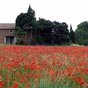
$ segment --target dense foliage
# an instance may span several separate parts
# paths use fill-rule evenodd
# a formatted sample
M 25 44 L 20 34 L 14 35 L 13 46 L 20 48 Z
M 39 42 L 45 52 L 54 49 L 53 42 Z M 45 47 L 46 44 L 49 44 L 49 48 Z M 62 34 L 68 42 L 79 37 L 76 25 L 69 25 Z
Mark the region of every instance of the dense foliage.
M 28 44 L 33 41 L 32 36 L 30 38 L 30 40 L 28 35 L 33 35 L 33 36 L 36 35 L 37 29 L 37 25 L 35 16 L 35 12 L 36 11 L 32 10 L 33 9 L 29 6 L 27 13 L 22 13 L 17 16 L 16 23 L 16 29 L 15 33 L 18 37 L 20 40 L 21 41 L 25 42 L 22 40 L 23 36 L 27 37 L 25 38 L 26 42 L 24 43 L 28 43 Z M 19 29 L 18 30 L 18 28 L 19 28 Z M 20 31 L 20 29 L 21 29 L 21 30 Z M 17 33 L 18 33 L 18 34 L 17 35 Z M 21 35 L 20 36 L 20 34 L 21 34 Z M 22 38 L 21 39 L 21 37 L 22 37 Z
M 42 18 L 38 18 L 40 19 L 36 21 L 35 12 L 29 5 L 29 7 L 27 13 L 21 13 L 21 14 L 17 16 L 16 21 L 16 31 L 17 33 L 15 34 L 19 35 L 17 36 L 23 36 L 21 35 L 20 35 L 20 30 L 19 32 L 20 28 L 22 30 L 22 34 L 21 32 L 22 35 L 23 32 L 27 32 L 25 33 L 26 39 L 28 44 L 34 43 L 35 44 L 63 44 L 68 43 L 71 39 L 73 43 L 74 42 L 71 37 L 68 29 L 68 25 L 64 22 L 63 23 L 55 22 L 57 21 L 52 22 L 49 20 L 44 19 Z M 27 36 L 31 34 L 31 37 Z M 17 29 L 18 27 L 19 29 L 18 31 Z
M 70 39 L 71 39 L 74 44 L 75 42 L 75 32 L 73 30 L 71 24 L 70 26 Z
M 83 45 L 88 45 L 88 21 L 83 21 L 85 22 L 80 23 L 77 27 L 76 32 L 75 30 L 76 43 Z

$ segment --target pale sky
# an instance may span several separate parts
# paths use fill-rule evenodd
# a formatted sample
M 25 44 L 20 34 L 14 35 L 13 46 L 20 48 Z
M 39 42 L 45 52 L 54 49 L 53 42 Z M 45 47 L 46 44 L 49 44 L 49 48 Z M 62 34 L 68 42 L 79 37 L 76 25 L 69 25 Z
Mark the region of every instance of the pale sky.
M 15 20 L 17 16 L 18 15 L 23 12 L 23 13 L 27 12 L 27 10 L 30 4 L 31 6 L 35 11 L 36 13 L 36 18 L 38 19 L 39 17 L 44 18 L 48 20 L 62 22 L 66 22 L 69 26 L 70 24 L 71 23 L 74 30 L 75 30 L 77 25 L 81 22 L 86 21 L 88 21 L 88 0 L 0 0 L 0 23 L 15 23 Z

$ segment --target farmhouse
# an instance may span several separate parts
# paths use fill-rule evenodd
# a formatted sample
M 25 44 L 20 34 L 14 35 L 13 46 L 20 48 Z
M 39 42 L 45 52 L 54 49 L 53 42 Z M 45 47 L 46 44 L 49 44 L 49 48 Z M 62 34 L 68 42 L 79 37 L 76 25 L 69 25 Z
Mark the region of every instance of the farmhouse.
M 13 23 L 0 23 L 0 44 L 15 44 L 16 42 L 16 38 L 14 34 L 15 28 L 15 24 Z

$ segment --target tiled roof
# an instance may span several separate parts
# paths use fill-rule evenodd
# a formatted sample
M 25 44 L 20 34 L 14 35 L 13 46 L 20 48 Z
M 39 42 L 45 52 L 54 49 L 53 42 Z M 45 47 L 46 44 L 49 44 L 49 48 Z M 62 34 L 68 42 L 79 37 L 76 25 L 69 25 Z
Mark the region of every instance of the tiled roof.
M 15 23 L 0 23 L 0 29 L 15 29 Z

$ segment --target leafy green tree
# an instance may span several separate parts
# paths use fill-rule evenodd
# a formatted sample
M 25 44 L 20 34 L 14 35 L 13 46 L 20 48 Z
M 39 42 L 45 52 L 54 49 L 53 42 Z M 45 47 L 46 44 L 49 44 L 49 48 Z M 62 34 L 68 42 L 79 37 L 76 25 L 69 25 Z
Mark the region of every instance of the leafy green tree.
M 77 27 L 76 32 L 75 30 L 76 43 L 83 45 L 88 45 L 88 21 L 83 21 L 85 22 L 81 22 Z
M 26 32 L 25 37 L 26 35 L 26 40 L 30 43 L 35 41 L 33 37 L 35 34 L 36 36 L 37 28 L 37 24 L 35 16 L 35 11 L 29 6 L 27 13 L 21 13 L 21 14 L 17 16 L 16 21 L 16 27 L 17 29 L 19 26 L 19 30 L 15 30 L 17 31 L 15 32 L 20 31 L 20 28 L 22 32 Z M 29 40 L 29 33 L 31 35 Z
M 55 39 L 55 43 L 58 44 L 63 44 L 67 42 L 69 42 L 69 35 L 68 26 L 65 22 L 61 23 L 55 21 L 53 22 L 54 24 L 54 28 L 55 34 L 54 35 Z
M 39 19 L 37 22 L 35 16 L 35 11 L 29 6 L 27 13 L 22 13 L 17 16 L 16 21 L 16 32 L 15 34 L 20 36 L 24 35 L 25 36 L 27 41 L 28 41 L 28 44 L 34 44 L 36 43 L 41 44 L 39 43 L 46 44 L 63 44 L 67 42 L 69 42 L 69 35 L 68 26 L 65 22 L 61 23 L 55 21 L 53 22 L 49 21 L 51 20 L 42 19 L 44 18 L 39 18 Z M 30 34 L 30 38 L 29 36 Z
M 38 23 L 40 26 L 40 35 L 42 36 L 46 43 L 53 44 L 64 44 L 65 42 L 69 42 L 69 35 L 68 26 L 65 22 L 61 23 L 57 22 L 56 21 L 52 22 L 51 21 L 40 18 L 38 22 Z
M 43 39 L 43 43 L 47 43 L 51 44 L 52 38 L 52 22 L 49 20 L 44 19 L 42 18 L 38 18 L 40 19 L 36 22 L 38 22 L 39 30 L 38 29 L 40 37 Z

